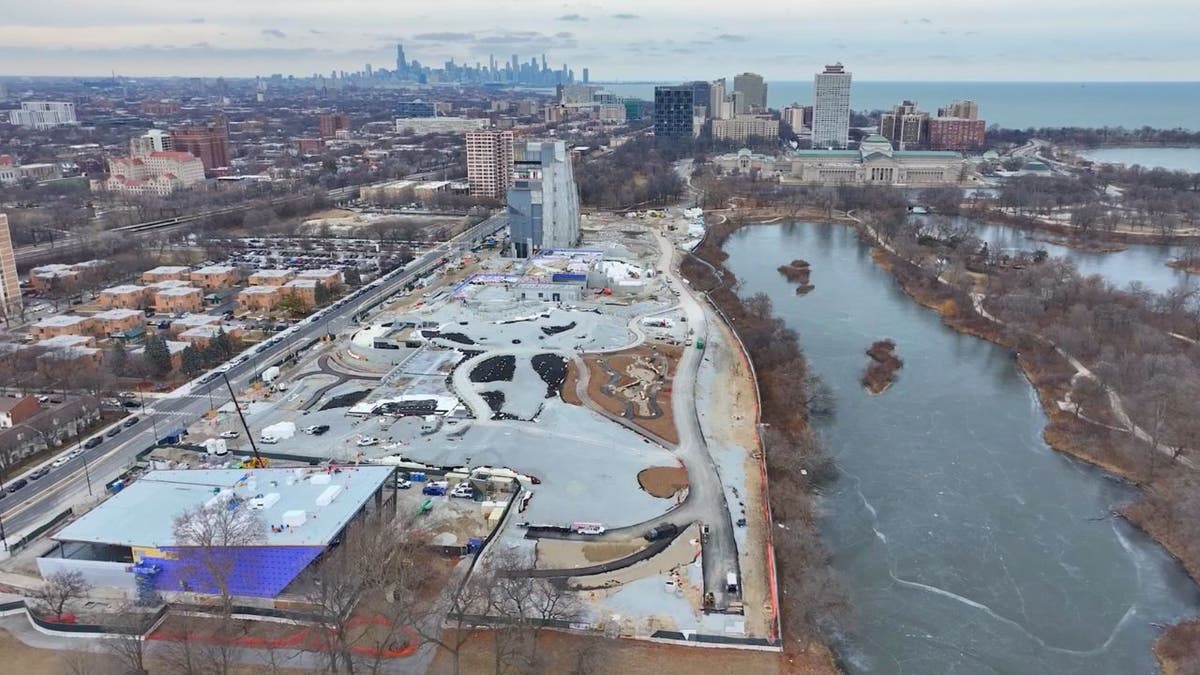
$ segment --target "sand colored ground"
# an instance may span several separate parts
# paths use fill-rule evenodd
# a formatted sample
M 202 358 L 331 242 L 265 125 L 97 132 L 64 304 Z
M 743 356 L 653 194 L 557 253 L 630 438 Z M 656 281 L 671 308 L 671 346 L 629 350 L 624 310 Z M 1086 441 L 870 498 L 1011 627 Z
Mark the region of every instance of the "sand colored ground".
M 756 399 L 753 379 L 733 335 L 722 321 L 711 324 L 721 330 L 721 339 L 710 341 L 707 351 L 720 373 L 710 399 L 709 417 L 718 418 L 723 416 L 729 420 L 729 424 L 713 425 L 719 442 L 747 449 L 744 468 L 746 478 L 745 491 L 738 493 L 747 517 L 747 544 L 740 553 L 743 598 L 748 632 L 757 635 L 768 634 L 772 616 L 770 586 L 767 578 L 764 499 L 765 494 L 760 467 L 761 448 L 755 427 L 756 413 Z
M 588 398 L 611 414 L 624 415 L 628 404 L 633 404 L 634 413 L 630 421 L 672 444 L 678 444 L 678 433 L 675 427 L 671 402 L 671 383 L 682 349 L 664 344 L 653 347 L 642 345 L 631 349 L 604 355 L 589 354 L 583 357 L 589 368 Z M 666 358 L 666 378 L 656 376 L 647 365 L 659 361 L 659 355 Z M 653 417 L 646 398 L 652 398 L 662 412 L 661 416 Z M 620 375 L 612 389 L 608 388 L 610 370 Z
M 642 488 L 655 497 L 664 498 L 672 498 L 678 493 L 687 489 L 689 485 L 686 470 L 680 466 L 674 467 L 652 467 L 642 470 L 638 475 L 638 481 Z
M 626 557 L 643 548 L 647 543 L 640 540 L 625 542 L 582 542 L 570 540 L 542 539 L 537 542 L 537 552 L 536 567 L 544 569 L 558 569 L 582 567 Z

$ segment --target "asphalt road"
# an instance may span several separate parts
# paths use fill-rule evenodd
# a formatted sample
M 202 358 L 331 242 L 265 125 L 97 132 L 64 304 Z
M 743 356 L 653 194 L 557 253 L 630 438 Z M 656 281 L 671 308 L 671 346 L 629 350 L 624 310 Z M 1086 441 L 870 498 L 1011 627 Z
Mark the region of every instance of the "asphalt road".
M 218 406 L 228 401 L 228 391 L 220 377 L 207 384 L 189 383 L 164 396 L 146 400 L 144 413 L 139 411 L 137 423 L 59 468 L 0 500 L 0 511 L 7 540 L 13 540 L 23 532 L 33 529 L 70 506 L 87 501 L 89 493 L 98 499 L 103 493 L 105 484 L 129 467 L 137 454 L 173 430 L 184 427 L 201 418 L 210 408 L 210 398 Z M 277 345 L 245 352 L 249 357 L 229 368 L 227 375 L 236 390 L 246 387 L 256 373 L 293 351 L 326 334 L 336 334 L 355 325 L 355 317 L 374 308 L 408 284 L 438 266 L 443 257 L 451 258 L 507 226 L 507 216 L 501 212 L 426 253 L 405 269 L 390 273 L 376 286 L 368 287 L 357 296 L 326 309 L 293 327 Z M 50 459 L 37 467 L 49 465 Z M 109 427 L 96 433 L 101 436 Z M 28 472 L 11 479 L 24 477 Z

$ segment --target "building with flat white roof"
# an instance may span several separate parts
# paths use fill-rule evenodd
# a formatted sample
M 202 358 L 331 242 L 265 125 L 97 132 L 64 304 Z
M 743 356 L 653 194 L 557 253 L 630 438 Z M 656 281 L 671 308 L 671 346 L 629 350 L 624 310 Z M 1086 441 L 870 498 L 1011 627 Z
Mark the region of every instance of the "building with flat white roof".
M 34 129 L 46 129 L 60 126 L 77 124 L 75 104 L 71 102 L 37 101 L 27 101 L 21 103 L 21 109 L 8 111 L 9 122 L 14 125 Z
M 58 532 L 53 538 L 60 544 L 37 563 L 44 578 L 59 572 L 79 571 L 92 585 L 134 589 L 139 587 L 165 591 L 218 592 L 213 580 L 195 560 L 205 552 L 189 542 L 176 540 L 172 524 L 175 516 L 202 507 L 230 509 L 252 529 L 262 528 L 252 544 L 226 547 L 223 558 L 230 562 L 229 591 L 234 596 L 275 597 L 342 535 L 355 517 L 364 512 L 369 502 L 381 503 L 384 485 L 393 478 L 394 467 L 376 466 L 336 468 L 296 468 L 180 470 L 150 472 Z
M 485 118 L 439 117 L 420 117 L 418 118 L 399 118 L 395 120 L 395 128 L 397 133 L 411 132 L 417 136 L 440 133 L 459 133 L 488 128 L 489 120 Z

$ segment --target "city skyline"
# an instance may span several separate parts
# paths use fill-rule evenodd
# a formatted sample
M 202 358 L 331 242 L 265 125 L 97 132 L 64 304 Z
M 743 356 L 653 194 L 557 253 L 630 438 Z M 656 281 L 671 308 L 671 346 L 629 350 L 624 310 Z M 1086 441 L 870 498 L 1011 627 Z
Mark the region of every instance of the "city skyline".
M 951 6 L 924 0 L 896 4 L 869 0 L 847 7 L 807 2 L 801 5 L 764 3 L 751 12 L 711 0 L 700 0 L 683 17 L 669 8 L 621 1 L 607 4 L 534 1 L 505 8 L 505 23 L 498 26 L 484 4 L 475 0 L 450 0 L 435 9 L 365 0 L 338 4 L 216 1 L 200 7 L 171 4 L 144 7 L 123 1 L 87 2 L 68 0 L 52 8 L 34 4 L 8 8 L 0 39 L 3 75 L 44 75 L 213 76 L 296 75 L 387 66 L 394 62 L 394 44 L 402 41 L 423 64 L 437 66 L 452 58 L 458 63 L 487 63 L 489 54 L 549 54 L 553 63 L 587 64 L 593 81 L 664 81 L 700 78 L 731 63 L 775 81 L 795 81 L 827 61 L 853 62 L 865 80 L 890 81 L 1164 81 L 1193 79 L 1200 64 L 1200 48 L 1191 38 L 1186 17 L 1197 13 L 1192 3 L 1164 0 L 1133 6 L 1113 1 L 1044 3 L 1022 0 L 996 7 Z M 673 31 L 665 35 L 660 28 L 668 18 Z

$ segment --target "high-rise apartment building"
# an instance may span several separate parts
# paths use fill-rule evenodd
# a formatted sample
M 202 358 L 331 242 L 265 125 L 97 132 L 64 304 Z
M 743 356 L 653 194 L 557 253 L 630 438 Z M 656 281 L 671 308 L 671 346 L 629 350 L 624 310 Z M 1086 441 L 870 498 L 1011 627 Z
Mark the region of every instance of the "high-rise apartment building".
M 951 117 L 936 117 L 928 120 L 928 146 L 934 150 L 953 150 L 958 151 L 977 150 L 985 145 L 986 137 L 986 120 Z
M 322 139 L 327 139 L 334 138 L 338 131 L 350 131 L 350 115 L 346 113 L 331 112 L 333 113 L 321 113 L 318 120 L 319 128 L 319 134 Z
M 708 107 L 709 117 L 713 119 L 722 119 L 729 116 L 723 114 L 727 94 L 726 87 L 726 80 L 723 78 L 713 81 L 710 85 L 710 93 Z
M 0 309 L 3 313 L 6 323 L 19 318 L 22 310 L 22 299 L 20 285 L 15 262 L 15 257 L 10 230 L 6 214 L 0 213 Z
M 563 141 L 531 142 L 522 145 L 517 154 L 513 184 L 506 194 L 513 254 L 518 257 L 528 257 L 540 249 L 572 248 L 580 242 L 580 219 L 578 190 L 574 180 L 570 153 Z
M 788 125 L 796 133 L 805 128 L 811 123 L 811 107 L 800 106 L 794 103 L 793 105 L 783 109 L 782 114 L 782 121 Z
M 70 102 L 34 101 L 21 102 L 21 109 L 8 111 L 9 122 L 14 125 L 34 129 L 46 129 L 60 126 L 77 124 L 75 104 Z
M 969 120 L 977 120 L 979 114 L 977 102 L 968 100 L 959 100 L 953 102 L 945 107 L 938 109 L 938 117 L 944 117 L 959 118 Z
M 223 117 L 206 125 L 173 129 L 171 135 L 173 150 L 192 154 L 200 159 L 207 175 L 212 175 L 218 168 L 229 166 L 229 136 L 228 127 Z
M 712 121 L 712 140 L 725 140 L 744 141 L 752 138 L 775 139 L 779 137 L 779 121 L 768 115 L 736 115 L 729 119 L 717 119 Z
M 745 109 L 736 110 L 735 114 L 744 114 L 750 112 L 759 112 L 767 110 L 767 86 L 762 76 L 754 73 L 746 72 L 734 77 L 734 91 L 744 93 L 743 105 Z
M 412 101 L 401 101 L 397 103 L 396 116 L 400 118 L 413 118 L 434 117 L 437 113 L 435 102 L 417 99 Z
M 136 137 L 130 140 L 130 157 L 143 157 L 155 152 L 168 152 L 173 150 L 172 138 L 169 132 L 158 129 L 151 129 L 140 137 Z
M 929 120 L 929 114 L 918 110 L 915 101 L 904 100 L 901 104 L 894 106 L 892 111 L 882 114 L 879 133 L 893 143 L 896 149 L 900 150 L 913 149 L 920 147 L 926 141 L 927 127 Z
M 655 86 L 654 127 L 656 142 L 666 142 L 694 138 L 694 88 L 689 84 L 684 85 Z
M 843 148 L 847 146 L 849 137 L 851 73 L 845 70 L 841 62 L 833 65 L 827 65 L 824 71 L 814 76 L 814 103 L 812 141 L 813 148 Z
M 514 136 L 512 131 L 504 130 L 478 130 L 466 132 L 467 170 L 471 196 L 499 199 L 504 199 L 511 183 L 514 164 Z

